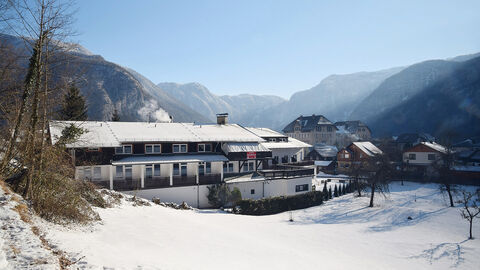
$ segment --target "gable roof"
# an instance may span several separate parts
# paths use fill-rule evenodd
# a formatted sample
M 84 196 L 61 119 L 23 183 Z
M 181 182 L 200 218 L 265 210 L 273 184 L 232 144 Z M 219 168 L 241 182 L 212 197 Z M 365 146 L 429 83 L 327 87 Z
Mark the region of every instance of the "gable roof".
M 337 147 L 324 144 L 315 144 L 313 151 L 316 151 L 320 156 L 325 157 L 334 157 L 337 155 L 338 151 Z
M 322 115 L 312 115 L 310 116 L 300 116 L 296 119 L 287 125 L 282 131 L 285 133 L 289 132 L 293 132 L 296 125 L 300 125 L 301 129 L 301 132 L 308 132 L 313 130 L 318 126 L 331 126 L 336 129 L 338 129 L 333 124 L 332 122 Z
M 255 142 L 259 143 L 265 140 L 236 124 L 216 125 L 218 124 L 196 125 L 192 123 L 160 123 L 138 122 L 109 122 L 87 121 L 50 121 L 49 128 L 52 135 L 52 143 L 55 144 L 61 136 L 62 129 L 71 124 L 85 129 L 87 132 L 81 135 L 78 141 L 67 145 L 67 147 L 97 147 L 118 146 L 123 143 L 140 142 Z
M 425 150 L 425 148 L 429 149 L 429 150 L 445 154 L 446 152 L 447 154 L 448 149 L 442 145 L 435 143 L 426 142 L 422 142 L 404 151 L 405 152 L 426 152 L 421 149 Z
M 370 142 L 369 141 L 366 141 L 362 142 L 353 142 L 352 145 L 354 145 L 367 155 L 370 156 L 380 155 L 384 153 L 380 150 L 380 149 Z

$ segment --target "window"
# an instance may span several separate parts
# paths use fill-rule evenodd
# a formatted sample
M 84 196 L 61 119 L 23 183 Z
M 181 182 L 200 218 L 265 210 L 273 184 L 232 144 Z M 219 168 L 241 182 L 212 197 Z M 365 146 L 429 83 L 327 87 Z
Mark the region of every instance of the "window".
M 304 184 L 302 185 L 296 185 L 295 188 L 295 192 L 299 192 L 308 191 L 309 187 L 309 185 L 308 184 Z
M 87 152 L 96 152 L 100 151 L 99 148 L 89 148 L 88 147 Z
M 287 142 L 287 138 L 279 138 L 279 142 Z
M 252 160 L 251 162 L 245 162 L 243 166 L 243 172 L 245 172 L 254 171 L 255 169 L 255 164 Z
M 122 178 L 123 176 L 123 166 L 115 166 L 116 170 L 116 172 L 115 176 L 118 178 Z
M 231 173 L 235 170 L 234 169 L 233 163 L 223 163 L 223 172 L 226 173 Z
M 198 144 L 198 152 L 211 152 L 212 150 L 212 145 L 210 144 Z
M 161 153 L 161 145 L 159 144 L 146 144 L 145 147 L 145 153 L 149 154 L 156 153 Z
M 428 160 L 436 160 L 436 155 L 434 154 L 428 154 Z
M 251 191 L 251 194 L 255 194 L 255 189 L 251 189 L 250 193 Z
M 153 175 L 152 165 L 146 165 L 145 168 L 145 175 L 146 179 L 150 179 L 154 176 Z
M 115 154 L 132 154 L 132 145 L 124 145 L 120 147 L 116 147 L 115 150 Z
M 125 179 L 130 180 L 132 179 L 132 166 L 130 165 L 125 165 Z
M 186 153 L 187 151 L 187 144 L 173 144 L 173 153 Z
M 291 160 L 291 162 L 297 162 L 297 155 L 292 155 Z
M 274 138 L 269 138 L 268 141 L 271 142 L 276 142 L 276 139 Z
M 97 180 L 101 179 L 101 167 L 94 167 L 93 170 L 93 179 Z
M 328 132 L 331 132 L 332 131 L 332 127 L 330 126 L 328 126 L 327 129 Z
M 283 162 L 281 163 L 288 163 L 288 156 L 283 156 L 281 161 Z
M 173 175 L 178 176 L 187 176 L 187 164 L 185 163 L 177 163 L 173 165 Z
M 416 154 L 415 153 L 411 153 L 408 155 L 408 159 L 411 160 L 416 160 Z
M 85 169 L 84 167 L 84 178 L 87 179 L 92 179 L 91 170 L 91 168 L 90 167 L 86 167 Z
M 160 164 L 156 164 L 152 167 L 154 168 L 153 173 L 154 176 L 160 176 Z
M 350 159 L 349 153 L 345 153 L 344 156 L 344 158 L 348 159 L 349 157 Z

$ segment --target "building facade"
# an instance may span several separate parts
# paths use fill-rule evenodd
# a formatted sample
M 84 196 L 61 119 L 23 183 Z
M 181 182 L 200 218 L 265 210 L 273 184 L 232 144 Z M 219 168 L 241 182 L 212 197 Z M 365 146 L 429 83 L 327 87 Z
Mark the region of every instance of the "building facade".
M 288 136 L 309 144 L 313 145 L 319 143 L 323 143 L 329 145 L 334 145 L 336 140 L 336 135 L 337 127 L 329 120 L 325 117 L 321 115 L 313 115 L 309 116 L 301 116 L 296 119 L 287 125 L 282 131 Z

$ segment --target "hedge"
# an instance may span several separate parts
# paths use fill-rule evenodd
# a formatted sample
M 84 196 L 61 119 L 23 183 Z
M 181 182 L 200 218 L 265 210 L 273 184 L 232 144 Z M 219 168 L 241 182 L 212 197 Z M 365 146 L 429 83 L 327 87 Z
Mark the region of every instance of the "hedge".
M 292 196 L 286 196 L 267 198 L 262 199 L 258 200 L 242 200 L 237 203 L 235 208 L 238 209 L 238 214 L 251 215 L 267 215 L 274 214 L 291 210 L 301 209 L 313 206 L 321 205 L 323 201 L 323 193 L 320 191 L 313 191 L 310 192 Z

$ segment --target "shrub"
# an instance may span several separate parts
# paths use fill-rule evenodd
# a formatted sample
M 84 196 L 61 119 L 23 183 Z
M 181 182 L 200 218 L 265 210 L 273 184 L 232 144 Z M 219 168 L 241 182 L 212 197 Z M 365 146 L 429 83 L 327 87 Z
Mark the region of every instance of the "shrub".
M 284 196 L 269 198 L 258 200 L 240 200 L 235 206 L 236 209 L 239 209 L 239 214 L 250 215 L 268 215 L 293 210 L 301 209 L 322 204 L 323 200 L 323 193 L 319 191 L 314 191 L 306 193 L 292 196 Z
M 207 187 L 209 191 L 207 197 L 209 202 L 213 207 L 218 208 L 235 205 L 235 203 L 241 200 L 241 193 L 238 188 L 234 188 L 233 191 L 230 191 L 226 184 L 222 183 Z

